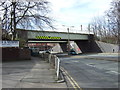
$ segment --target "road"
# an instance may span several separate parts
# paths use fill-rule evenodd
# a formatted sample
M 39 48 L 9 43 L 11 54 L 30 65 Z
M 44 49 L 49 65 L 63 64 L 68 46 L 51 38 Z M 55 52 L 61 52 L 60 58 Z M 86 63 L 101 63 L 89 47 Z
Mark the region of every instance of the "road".
M 80 55 L 76 55 L 78 56 L 64 57 L 59 57 L 61 61 L 61 65 L 70 75 L 77 83 L 81 88 L 118 88 L 118 75 L 120 75 L 118 72 L 118 62 L 116 61 L 103 60 L 89 59 L 87 57 L 87 60 L 84 56 L 84 54 L 82 58 Z M 97 55 L 92 55 L 92 57 L 95 56 Z

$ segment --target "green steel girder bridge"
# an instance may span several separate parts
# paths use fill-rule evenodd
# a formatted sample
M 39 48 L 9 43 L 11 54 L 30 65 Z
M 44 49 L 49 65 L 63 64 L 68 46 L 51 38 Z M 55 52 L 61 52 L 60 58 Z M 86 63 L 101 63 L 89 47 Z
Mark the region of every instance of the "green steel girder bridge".
M 94 39 L 94 34 L 92 33 L 80 33 L 64 32 L 48 31 L 43 31 L 29 30 L 17 29 L 16 31 L 19 38 L 22 38 L 28 42 L 26 43 L 59 43 L 64 51 L 65 49 L 66 51 L 67 47 L 68 41 L 74 41 L 76 43 L 83 53 L 96 52 L 101 52 L 99 48 L 95 42 Z
M 28 42 L 61 42 L 71 40 L 69 41 L 80 40 L 89 40 L 89 36 L 94 35 L 92 33 L 88 34 L 89 33 L 74 33 L 68 32 L 70 33 L 66 32 L 62 32 L 50 31 L 44 31 L 30 30 L 17 29 L 18 38 L 19 37 L 24 38 L 28 40 Z

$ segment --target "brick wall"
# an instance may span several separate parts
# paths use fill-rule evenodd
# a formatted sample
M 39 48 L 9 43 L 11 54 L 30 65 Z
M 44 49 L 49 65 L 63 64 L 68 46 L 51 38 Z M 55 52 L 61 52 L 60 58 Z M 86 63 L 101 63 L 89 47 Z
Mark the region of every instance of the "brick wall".
M 31 56 L 30 50 L 28 49 L 12 48 L 2 48 L 2 61 L 7 61 L 20 60 L 30 60 Z

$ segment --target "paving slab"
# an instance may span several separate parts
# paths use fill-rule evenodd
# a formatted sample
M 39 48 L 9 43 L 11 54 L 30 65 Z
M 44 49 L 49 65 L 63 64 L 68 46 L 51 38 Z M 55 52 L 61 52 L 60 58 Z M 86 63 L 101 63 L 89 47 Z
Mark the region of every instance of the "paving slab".
M 32 57 L 32 60 L 26 61 L 25 60 L 23 61 L 5 62 L 3 63 L 2 67 L 3 71 L 2 76 L 2 88 L 67 88 L 65 81 L 64 83 L 57 83 L 56 78 L 57 78 L 56 76 L 55 69 L 51 68 L 50 64 L 37 57 Z
M 26 82 L 22 82 L 24 83 L 20 83 L 17 87 L 16 85 L 16 88 L 22 88 L 20 87 L 25 88 L 29 88 L 27 87 L 32 88 L 66 88 L 65 84 L 63 83 L 46 83 L 48 84 L 40 83 L 34 83 Z

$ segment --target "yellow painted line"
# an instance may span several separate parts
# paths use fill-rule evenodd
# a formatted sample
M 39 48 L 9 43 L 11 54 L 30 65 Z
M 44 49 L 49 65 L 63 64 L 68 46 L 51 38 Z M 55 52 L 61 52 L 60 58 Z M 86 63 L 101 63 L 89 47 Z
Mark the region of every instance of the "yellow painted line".
M 70 58 L 85 58 L 89 56 L 87 56 L 73 56 Z
M 83 90 L 77 83 L 70 75 L 62 66 L 61 68 L 68 76 L 67 77 L 70 82 L 75 90 L 79 90 L 77 89 Z
M 79 89 L 80 87 L 74 79 L 70 76 L 71 78 L 74 82 Z
M 69 81 L 72 85 L 75 90 L 78 90 L 75 88 L 77 88 L 72 81 L 68 76 L 65 77 L 67 77 Z M 66 73 L 65 69 L 62 70 Z
M 70 79 L 68 76 L 66 76 L 71 84 L 72 84 L 73 88 L 76 90 L 76 86 L 74 84 Z
M 65 71 L 69 76 L 77 87 L 78 88 L 80 88 L 82 90 L 75 80 L 70 76 L 66 70 Z

